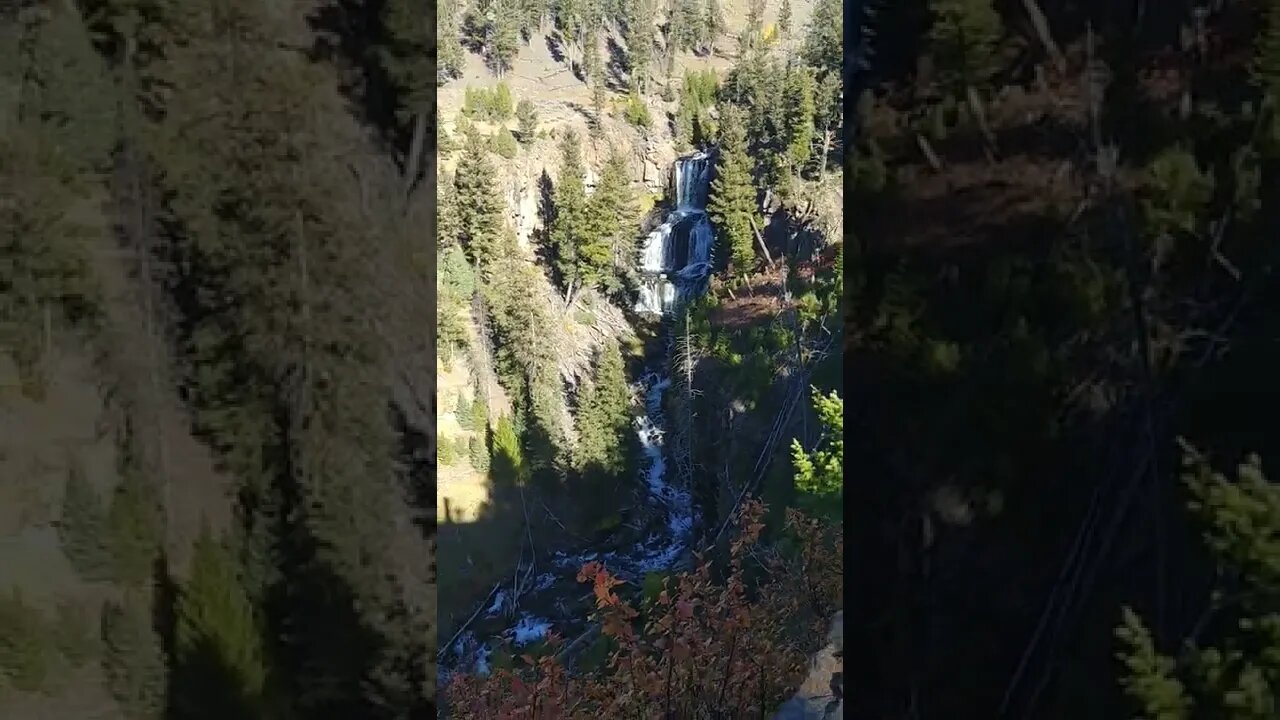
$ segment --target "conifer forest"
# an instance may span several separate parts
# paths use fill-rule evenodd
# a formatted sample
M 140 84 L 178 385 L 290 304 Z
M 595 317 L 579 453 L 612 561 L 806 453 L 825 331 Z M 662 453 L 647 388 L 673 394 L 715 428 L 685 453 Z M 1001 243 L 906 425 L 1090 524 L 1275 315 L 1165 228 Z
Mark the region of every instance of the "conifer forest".
M 371 720 L 851 718 L 882 720 L 1280 720 L 1280 486 L 1280 425 L 1268 420 L 1276 369 L 1280 191 L 1280 0 L 12 0 L 0 3 L 0 718 L 19 720 Z

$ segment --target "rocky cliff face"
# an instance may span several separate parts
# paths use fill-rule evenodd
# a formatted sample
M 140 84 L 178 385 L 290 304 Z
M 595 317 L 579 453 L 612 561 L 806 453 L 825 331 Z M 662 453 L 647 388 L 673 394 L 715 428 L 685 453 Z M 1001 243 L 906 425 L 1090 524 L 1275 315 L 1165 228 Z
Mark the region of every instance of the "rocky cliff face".
M 812 658 L 808 676 L 792 698 L 780 708 L 774 720 L 829 720 L 843 717 L 843 611 L 834 616 L 827 639 L 828 644 Z

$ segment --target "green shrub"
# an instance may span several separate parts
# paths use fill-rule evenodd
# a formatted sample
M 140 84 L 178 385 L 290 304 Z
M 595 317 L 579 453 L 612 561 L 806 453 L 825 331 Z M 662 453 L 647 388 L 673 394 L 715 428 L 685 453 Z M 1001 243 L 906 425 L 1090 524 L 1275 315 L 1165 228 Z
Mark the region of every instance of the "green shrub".
M 487 120 L 493 122 L 503 122 L 512 118 L 516 108 L 513 96 L 506 82 L 502 81 L 492 91 L 484 88 L 466 88 L 462 113 L 466 116 Z
M 642 129 L 647 129 L 651 127 L 652 123 L 652 119 L 648 109 L 643 100 L 638 93 L 632 92 L 628 97 L 626 105 L 624 109 L 624 119 L 632 125 Z
M 508 159 L 512 159 L 516 157 L 518 150 L 518 144 L 515 138 L 509 129 L 504 127 L 499 129 L 493 140 L 493 148 L 496 153 L 502 157 Z

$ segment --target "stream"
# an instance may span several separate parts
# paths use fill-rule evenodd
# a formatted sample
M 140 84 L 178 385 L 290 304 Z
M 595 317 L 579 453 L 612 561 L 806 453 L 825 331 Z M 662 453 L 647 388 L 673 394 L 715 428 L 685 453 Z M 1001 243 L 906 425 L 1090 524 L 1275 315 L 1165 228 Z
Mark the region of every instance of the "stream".
M 644 398 L 644 412 L 634 420 L 643 459 L 639 474 L 647 507 L 630 520 L 642 523 L 627 541 L 608 543 L 612 549 L 599 545 L 570 553 L 564 551 L 538 556 L 539 572 L 515 599 L 509 581 L 492 592 L 470 626 L 447 648 L 443 648 L 439 660 L 440 683 L 444 684 L 452 673 L 461 671 L 488 674 L 493 647 L 504 640 L 519 648 L 544 639 L 552 631 L 568 642 L 588 628 L 592 594 L 590 588 L 576 580 L 577 571 L 588 561 L 597 560 L 620 579 L 639 584 L 647 573 L 669 569 L 691 549 L 700 515 L 689 490 L 670 481 L 665 440 L 664 393 L 672 386 L 668 370 L 673 333 L 664 331 L 667 352 L 655 353 L 639 379 L 637 388 Z M 640 290 L 635 312 L 667 319 L 680 304 L 705 292 L 711 274 L 714 234 L 706 210 L 712 165 L 709 154 L 697 153 L 678 159 L 673 166 L 671 188 L 675 206 L 645 238 L 640 253 Z

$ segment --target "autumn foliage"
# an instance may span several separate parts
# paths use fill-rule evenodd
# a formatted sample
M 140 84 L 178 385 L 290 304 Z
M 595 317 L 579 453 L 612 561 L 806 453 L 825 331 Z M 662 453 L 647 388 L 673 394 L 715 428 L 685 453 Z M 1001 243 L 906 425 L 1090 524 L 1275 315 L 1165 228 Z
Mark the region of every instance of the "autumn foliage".
M 538 658 L 522 656 L 524 668 L 496 671 L 488 677 L 458 675 L 444 688 L 452 717 L 463 719 L 513 719 L 686 718 L 768 716 L 795 690 L 807 672 L 808 658 L 824 636 L 825 625 L 843 600 L 843 531 L 789 509 L 784 540 L 770 546 L 760 542 L 765 506 L 753 499 L 742 506 L 723 579 L 717 581 L 715 564 L 700 557 L 697 569 L 669 579 L 653 604 L 640 612 L 614 591 L 624 583 L 594 561 L 583 566 L 577 580 L 593 584 L 600 630 L 617 644 L 603 671 L 572 675 L 555 654 Z

